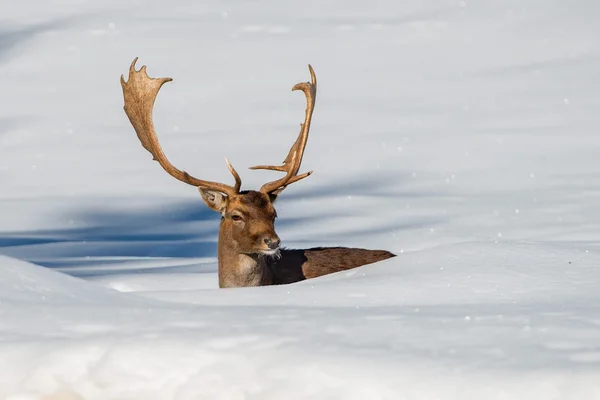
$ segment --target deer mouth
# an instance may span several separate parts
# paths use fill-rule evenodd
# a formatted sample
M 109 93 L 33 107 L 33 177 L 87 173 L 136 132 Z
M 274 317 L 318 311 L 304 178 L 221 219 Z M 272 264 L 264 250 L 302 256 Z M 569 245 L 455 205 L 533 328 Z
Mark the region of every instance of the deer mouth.
M 261 250 L 259 254 L 263 256 L 267 256 L 269 257 L 276 258 L 276 259 L 280 257 L 280 248 L 277 248 L 275 249 Z

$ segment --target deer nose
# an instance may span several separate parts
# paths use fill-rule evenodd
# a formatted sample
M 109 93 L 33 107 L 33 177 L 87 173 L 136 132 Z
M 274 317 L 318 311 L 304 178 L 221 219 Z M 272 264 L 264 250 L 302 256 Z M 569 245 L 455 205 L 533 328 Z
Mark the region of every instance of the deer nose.
M 279 248 L 281 242 L 279 238 L 277 237 L 267 237 L 263 239 L 265 243 L 269 248 L 273 250 Z

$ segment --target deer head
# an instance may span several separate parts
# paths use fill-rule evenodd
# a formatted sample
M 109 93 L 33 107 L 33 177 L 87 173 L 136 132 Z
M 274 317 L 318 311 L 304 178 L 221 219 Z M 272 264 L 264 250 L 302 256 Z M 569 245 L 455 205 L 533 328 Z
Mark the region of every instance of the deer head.
M 222 217 L 219 238 L 219 247 L 227 246 L 229 251 L 236 254 L 259 255 L 278 255 L 280 244 L 280 240 L 275 231 L 274 222 L 277 215 L 273 205 L 279 194 L 289 185 L 309 176 L 313 171 L 298 174 L 308 137 L 312 115 L 315 103 L 317 83 L 315 73 L 309 64 L 311 82 L 298 83 L 291 89 L 304 91 L 307 102 L 304 122 L 301 126 L 300 132 L 281 166 L 261 165 L 250 168 L 278 171 L 286 174 L 281 178 L 264 184 L 258 191 L 250 190 L 241 191 L 241 178 L 229 161 L 224 159 L 235 181 L 234 185 L 208 181 L 196 178 L 172 165 L 163 152 L 158 140 L 154 127 L 152 117 L 153 106 L 157 95 L 163 84 L 172 80 L 171 78 L 151 78 L 147 75 L 145 65 L 138 71 L 135 67 L 137 57 L 130 66 L 128 82 L 121 75 L 121 82 L 124 98 L 124 109 L 143 147 L 152 154 L 153 160 L 157 161 L 168 174 L 181 181 L 198 188 L 202 198 L 209 208 L 220 213 Z

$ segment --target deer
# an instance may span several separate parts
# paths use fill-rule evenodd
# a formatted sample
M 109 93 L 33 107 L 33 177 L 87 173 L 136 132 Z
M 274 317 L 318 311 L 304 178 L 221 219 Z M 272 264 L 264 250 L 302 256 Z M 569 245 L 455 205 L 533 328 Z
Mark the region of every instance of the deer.
M 121 74 L 121 83 L 124 100 L 124 110 L 142 145 L 169 175 L 180 181 L 197 188 L 205 204 L 212 210 L 220 213 L 221 217 L 217 249 L 219 288 L 247 287 L 288 284 L 362 266 L 391 258 L 396 255 L 388 251 L 341 247 L 320 247 L 305 249 L 289 249 L 281 247 L 281 241 L 275 230 L 275 221 L 278 215 L 273 205 L 283 190 L 288 186 L 310 176 L 313 171 L 299 174 L 301 164 L 308 137 L 316 99 L 317 81 L 313 67 L 308 65 L 312 82 L 302 82 L 293 86 L 292 91 L 302 91 L 306 98 L 305 118 L 298 135 L 282 165 L 259 165 L 249 168 L 255 170 L 269 170 L 284 173 L 279 179 L 266 183 L 258 190 L 241 190 L 242 181 L 239 174 L 226 157 L 225 162 L 235 181 L 233 185 L 196 178 L 172 165 L 165 155 L 158 140 L 152 117 L 155 100 L 163 84 L 170 82 L 173 78 L 149 78 L 145 65 L 136 71 L 137 56 L 130 65 L 128 81 Z

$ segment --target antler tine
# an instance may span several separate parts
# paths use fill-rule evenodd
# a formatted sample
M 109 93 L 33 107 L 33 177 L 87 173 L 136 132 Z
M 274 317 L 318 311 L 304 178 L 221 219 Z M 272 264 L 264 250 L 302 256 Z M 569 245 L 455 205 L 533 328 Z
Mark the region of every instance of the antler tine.
M 164 83 L 172 81 L 172 78 L 150 78 L 147 74 L 145 65 L 136 72 L 135 65 L 138 59 L 137 56 L 130 65 L 128 82 L 121 75 L 121 82 L 124 99 L 124 109 L 143 147 L 152 154 L 153 160 L 158 161 L 164 170 L 176 179 L 191 185 L 217 191 L 229 195 L 237 194 L 241 185 L 240 177 L 227 160 L 228 167 L 236 181 L 235 187 L 221 183 L 202 180 L 191 176 L 187 172 L 179 170 L 169 162 L 161 147 L 156 134 L 152 118 L 152 113 L 155 100 L 160 89 Z
M 306 97 L 307 105 L 304 122 L 301 127 L 298 137 L 290 149 L 282 165 L 278 166 L 260 165 L 252 167 L 250 169 L 260 169 L 286 172 L 286 176 L 278 180 L 267 183 L 261 187 L 260 191 L 266 193 L 279 194 L 288 185 L 310 176 L 313 171 L 299 175 L 297 175 L 300 168 L 309 133 L 311 121 L 316 99 L 317 81 L 315 73 L 311 65 L 308 65 L 311 77 L 311 82 L 305 82 L 299 83 L 293 86 L 292 91 L 299 90 L 303 91 Z
M 235 193 L 239 193 L 242 184 L 241 179 L 239 175 L 235 169 L 226 157 L 225 156 L 225 161 L 230 172 L 233 176 L 236 182 L 234 186 Z

